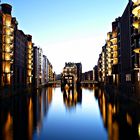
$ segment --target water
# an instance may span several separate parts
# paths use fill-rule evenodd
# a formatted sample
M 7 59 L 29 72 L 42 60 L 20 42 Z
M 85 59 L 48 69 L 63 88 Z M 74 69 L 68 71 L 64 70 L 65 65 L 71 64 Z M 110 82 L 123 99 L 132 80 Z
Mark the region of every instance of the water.
M 117 98 L 110 98 L 104 94 L 103 90 L 97 89 L 80 89 L 69 92 L 64 92 L 59 88 L 52 88 L 50 87 L 35 91 L 31 94 L 27 93 L 22 93 L 18 96 L 6 99 L 0 101 L 0 139 L 5 140 L 12 140 L 16 139 L 25 140 L 60 140 L 104 140 L 108 139 L 113 140 L 126 139 L 139 139 L 140 128 L 139 113 L 140 115 L 139 107 L 136 105 L 127 101 Z

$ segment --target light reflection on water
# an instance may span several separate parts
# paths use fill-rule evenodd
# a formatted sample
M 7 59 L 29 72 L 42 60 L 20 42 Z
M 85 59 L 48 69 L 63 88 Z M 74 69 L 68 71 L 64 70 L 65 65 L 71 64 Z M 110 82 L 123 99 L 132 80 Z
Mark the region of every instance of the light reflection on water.
M 5 140 L 12 140 L 16 139 L 25 140 L 38 140 L 36 139 L 45 140 L 58 140 L 56 139 L 65 140 L 88 140 L 95 139 L 93 140 L 106 139 L 113 140 L 126 139 L 139 139 L 140 131 L 140 115 L 139 106 L 135 104 L 120 98 L 112 97 L 104 93 L 104 91 L 100 89 L 87 89 L 81 88 L 69 91 L 63 91 L 59 88 L 52 88 L 50 87 L 35 91 L 31 94 L 25 94 L 6 99 L 0 101 L 0 139 Z
M 107 134 L 104 128 L 99 110 L 98 103 L 94 96 L 94 91 L 93 91 L 82 89 L 67 92 L 65 91 L 61 91 L 62 90 L 60 88 L 52 89 L 51 96 L 52 94 L 51 102 L 48 109 L 48 113 L 44 116 L 42 124 L 42 127 L 39 134 L 37 131 L 34 132 L 33 139 L 65 139 L 65 140 L 69 139 L 73 140 L 76 139 L 103 139 L 107 139 Z M 48 91 L 50 90 L 47 90 L 47 96 L 50 96 Z M 103 135 L 99 135 L 99 133 L 101 134 Z

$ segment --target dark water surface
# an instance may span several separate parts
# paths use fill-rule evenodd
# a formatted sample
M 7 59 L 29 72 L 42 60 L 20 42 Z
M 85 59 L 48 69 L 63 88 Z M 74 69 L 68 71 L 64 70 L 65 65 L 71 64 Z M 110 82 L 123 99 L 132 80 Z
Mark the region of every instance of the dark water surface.
M 0 101 L 0 140 L 12 140 L 16 139 L 21 140 L 59 140 L 103 140 L 110 139 L 108 140 L 131 139 L 139 139 L 140 131 L 140 111 L 139 106 L 126 100 L 114 97 L 110 97 L 107 95 L 105 95 L 103 91 L 99 89 L 80 89 L 68 92 L 61 91 L 61 88 L 52 88 L 50 87 L 35 91 L 30 94 L 24 93 L 14 97 L 5 99 Z

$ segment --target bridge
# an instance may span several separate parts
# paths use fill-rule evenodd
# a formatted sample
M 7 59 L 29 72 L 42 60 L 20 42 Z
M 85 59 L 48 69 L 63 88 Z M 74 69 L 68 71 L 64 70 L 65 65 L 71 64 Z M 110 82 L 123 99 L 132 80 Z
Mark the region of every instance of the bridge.
M 61 80 L 56 80 L 58 81 L 50 81 L 46 84 L 51 85 L 61 85 Z
M 98 82 L 93 80 L 84 80 L 86 81 L 81 81 L 81 86 L 90 87 L 98 86 Z
M 97 85 L 99 83 L 97 81 L 91 80 L 84 80 L 86 81 L 81 81 L 81 85 L 88 84 L 93 84 Z M 50 81 L 46 84 L 51 85 L 61 85 L 61 80 L 56 80 L 58 81 Z
M 98 82 L 93 80 L 84 80 L 86 81 L 81 81 L 81 84 L 98 84 Z

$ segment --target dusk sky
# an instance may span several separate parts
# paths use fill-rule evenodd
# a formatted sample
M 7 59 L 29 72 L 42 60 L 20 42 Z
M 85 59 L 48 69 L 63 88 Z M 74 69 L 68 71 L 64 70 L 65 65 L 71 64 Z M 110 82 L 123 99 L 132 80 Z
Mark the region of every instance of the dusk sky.
M 19 24 L 19 29 L 23 30 L 25 34 L 31 34 L 33 37 L 33 41 L 35 45 L 40 46 L 43 50 L 43 54 L 47 56 L 53 66 L 53 70 L 57 73 L 61 73 L 66 61 L 67 62 L 81 62 L 83 67 L 83 72 L 94 69 L 93 68 L 96 64 L 102 47 L 105 43 L 107 32 L 111 31 L 111 23 L 118 17 L 122 15 L 125 8 L 129 0 L 2 0 L 2 3 L 8 3 L 12 5 L 13 9 L 12 15 L 16 17 Z

